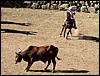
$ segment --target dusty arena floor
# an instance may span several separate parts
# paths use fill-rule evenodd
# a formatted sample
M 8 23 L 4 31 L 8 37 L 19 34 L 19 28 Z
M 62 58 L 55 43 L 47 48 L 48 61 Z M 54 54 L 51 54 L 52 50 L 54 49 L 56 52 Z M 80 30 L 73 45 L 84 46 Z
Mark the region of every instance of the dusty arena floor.
M 80 35 L 77 37 L 69 37 L 69 39 L 67 40 L 63 37 L 61 37 L 59 36 L 62 26 L 66 13 L 66 11 L 48 10 L 39 10 L 41 9 L 35 10 L 31 9 L 19 8 L 18 9 L 12 8 L 1 8 L 1 75 L 98 75 L 99 73 L 99 42 L 97 42 L 97 40 L 99 37 L 99 14 L 92 13 L 88 13 L 76 12 L 76 23 L 79 30 Z M 19 51 L 18 50 L 18 48 L 22 48 L 20 49 L 24 50 L 30 45 L 34 45 L 38 46 L 45 45 L 50 45 L 48 44 L 52 44 L 58 47 L 59 48 L 58 57 L 59 57 L 63 60 L 57 60 L 57 64 L 55 69 L 55 73 L 53 73 L 50 71 L 52 68 L 52 62 L 51 65 L 47 68 L 49 69 L 48 71 L 44 71 L 44 67 L 47 65 L 40 61 L 33 63 L 32 67 L 31 67 L 29 72 L 25 72 L 24 69 L 26 68 L 27 64 L 27 62 L 23 61 L 23 59 L 21 63 L 15 64 L 15 52 Z M 72 32 L 74 32 L 74 29 L 72 29 Z

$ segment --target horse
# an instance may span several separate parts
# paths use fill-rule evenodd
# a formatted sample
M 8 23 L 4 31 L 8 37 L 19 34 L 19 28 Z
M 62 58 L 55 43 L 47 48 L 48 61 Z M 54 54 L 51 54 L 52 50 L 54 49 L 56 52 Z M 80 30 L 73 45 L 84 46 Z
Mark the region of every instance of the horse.
M 70 16 L 71 16 L 70 13 L 67 13 L 67 18 L 64 24 L 63 26 L 62 24 L 63 27 L 60 34 L 61 37 L 63 30 L 64 32 L 64 36 L 65 38 L 65 34 L 68 27 L 69 31 L 68 30 L 66 38 L 67 40 L 69 33 L 70 33 L 72 37 L 72 34 L 71 29 L 74 28 L 73 25 L 73 21 Z

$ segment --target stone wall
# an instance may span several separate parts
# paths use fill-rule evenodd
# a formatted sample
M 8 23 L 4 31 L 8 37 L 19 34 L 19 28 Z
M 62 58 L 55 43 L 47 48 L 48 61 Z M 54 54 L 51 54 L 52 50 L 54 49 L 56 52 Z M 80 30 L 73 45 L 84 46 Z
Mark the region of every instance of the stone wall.
M 74 5 L 76 9 L 74 9 L 78 12 L 82 12 L 91 13 L 91 12 L 96 13 L 99 11 L 99 1 L 1 1 L 1 7 L 5 7 L 18 8 L 24 8 L 39 9 L 46 9 L 55 10 L 59 10 L 66 11 L 68 7 Z

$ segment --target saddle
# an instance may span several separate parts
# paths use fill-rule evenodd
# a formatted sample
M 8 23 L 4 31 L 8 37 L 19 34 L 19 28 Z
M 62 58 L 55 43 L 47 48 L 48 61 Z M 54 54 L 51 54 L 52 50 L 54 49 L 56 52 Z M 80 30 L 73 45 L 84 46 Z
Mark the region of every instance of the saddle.
M 73 21 L 71 19 L 70 21 L 66 21 L 64 25 L 65 26 L 68 28 L 74 27 L 73 26 Z

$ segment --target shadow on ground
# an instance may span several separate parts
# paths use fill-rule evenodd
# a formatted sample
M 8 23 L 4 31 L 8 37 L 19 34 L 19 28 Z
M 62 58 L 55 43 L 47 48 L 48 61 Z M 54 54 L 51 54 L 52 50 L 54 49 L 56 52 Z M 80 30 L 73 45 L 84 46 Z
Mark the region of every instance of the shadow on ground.
M 39 32 L 26 31 L 22 31 L 10 29 L 1 29 L 1 33 L 17 33 L 29 35 L 37 35 L 35 34 Z
M 97 42 L 99 42 L 99 38 L 91 36 L 81 36 L 80 35 L 79 40 L 89 40 Z
M 7 21 L 1 21 L 1 24 L 15 24 L 24 26 L 28 26 L 32 24 L 30 23 L 20 23 Z
M 90 71 L 84 70 L 79 70 L 74 69 L 70 70 L 55 70 L 54 74 L 55 73 L 88 73 Z M 52 72 L 52 70 L 48 70 L 50 69 L 46 70 L 28 70 L 31 72 Z

